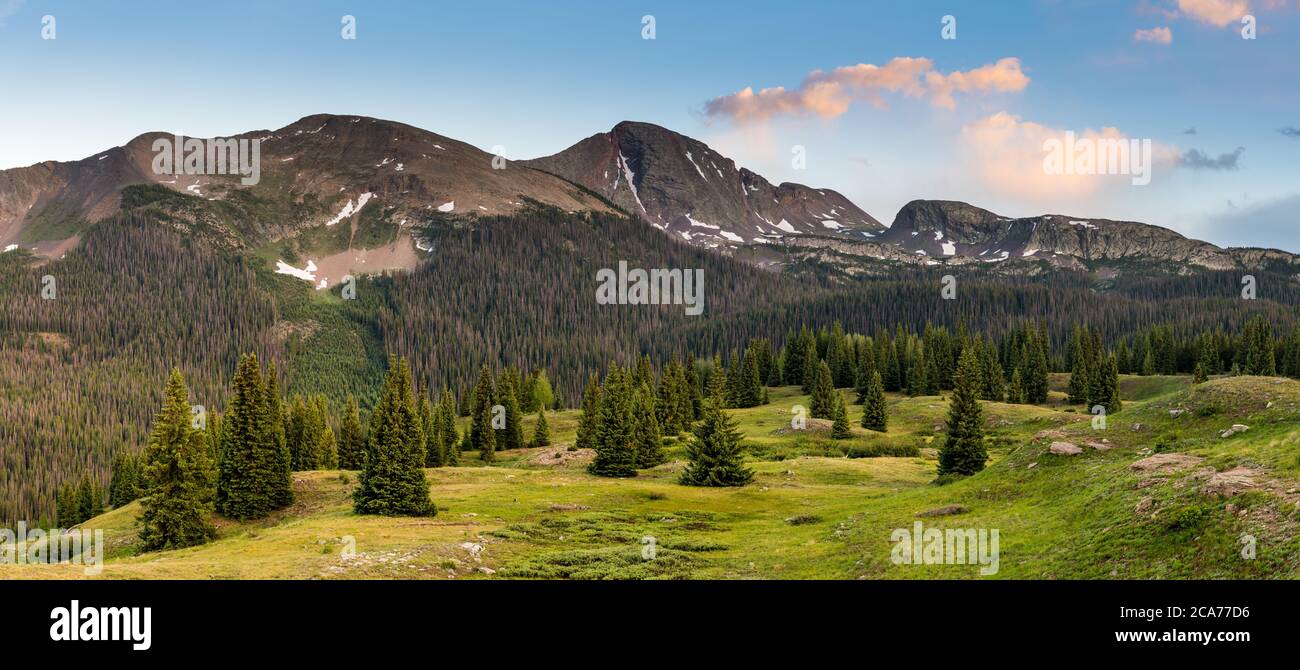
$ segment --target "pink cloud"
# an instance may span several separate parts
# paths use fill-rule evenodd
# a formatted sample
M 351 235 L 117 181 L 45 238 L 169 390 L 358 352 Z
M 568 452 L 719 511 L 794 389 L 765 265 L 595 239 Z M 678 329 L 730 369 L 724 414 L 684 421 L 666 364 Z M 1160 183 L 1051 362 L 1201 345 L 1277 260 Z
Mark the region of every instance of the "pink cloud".
M 1167 45 L 1172 43 L 1173 38 L 1171 29 L 1167 27 L 1157 27 L 1149 29 L 1138 29 L 1133 36 L 1133 40 L 1141 42 L 1150 42 Z
M 1027 86 L 1030 78 L 1022 72 L 1018 58 L 1008 58 L 964 72 L 956 71 L 945 74 L 934 70 L 933 62 L 926 58 L 896 57 L 884 65 L 862 64 L 839 67 L 829 72 L 818 70 L 807 75 L 797 89 L 774 87 L 754 91 L 751 86 L 733 94 L 711 99 L 704 107 L 709 116 L 726 116 L 739 122 L 765 120 L 778 115 L 800 116 L 805 115 L 832 118 L 842 115 L 856 102 L 860 101 L 882 108 L 886 106 L 885 93 L 899 94 L 909 97 L 929 97 L 932 105 L 949 109 L 955 108 L 954 93 L 1019 92 Z
M 1221 27 L 1240 21 L 1241 17 L 1249 13 L 1248 0 L 1177 0 L 1178 8 L 1181 14 L 1200 22 Z

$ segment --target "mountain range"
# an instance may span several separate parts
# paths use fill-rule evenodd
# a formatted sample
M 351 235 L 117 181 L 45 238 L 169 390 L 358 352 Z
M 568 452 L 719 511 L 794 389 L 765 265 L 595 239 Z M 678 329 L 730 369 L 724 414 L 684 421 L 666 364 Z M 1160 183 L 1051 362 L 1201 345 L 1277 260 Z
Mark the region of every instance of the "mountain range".
M 513 213 L 533 202 L 572 212 L 623 212 L 688 244 L 774 268 L 808 260 L 847 274 L 883 273 L 898 265 L 955 266 L 978 264 L 1001 272 L 1035 274 L 1054 269 L 1086 271 L 1106 280 L 1124 272 L 1269 269 L 1292 272 L 1300 259 L 1286 251 L 1252 248 L 1223 248 L 1150 224 L 1061 215 L 1008 218 L 963 202 L 918 199 L 902 207 L 888 228 L 835 190 L 790 183 L 774 184 L 695 139 L 649 123 L 625 121 L 551 156 L 511 162 L 456 140 L 404 124 L 364 116 L 310 115 L 278 130 L 253 130 L 234 137 L 261 140 L 261 180 L 245 187 L 235 175 L 155 174 L 153 142 L 173 136 L 153 131 L 79 161 L 45 163 L 0 171 L 0 247 L 57 258 L 76 245 L 86 227 L 119 211 L 141 208 L 161 213 L 179 230 L 240 249 L 270 245 L 315 267 L 303 269 L 284 262 L 281 270 L 327 286 L 345 274 L 412 268 L 426 249 L 420 230 L 431 223 Z

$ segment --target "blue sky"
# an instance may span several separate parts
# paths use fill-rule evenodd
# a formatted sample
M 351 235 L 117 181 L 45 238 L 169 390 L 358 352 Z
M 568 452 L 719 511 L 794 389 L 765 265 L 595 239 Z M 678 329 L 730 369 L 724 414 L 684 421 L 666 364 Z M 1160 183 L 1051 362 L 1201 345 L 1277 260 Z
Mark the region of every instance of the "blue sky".
M 1300 0 L 977 1 L 845 2 L 618 2 L 232 2 L 210 3 L 0 0 L 0 168 L 82 158 L 154 129 L 209 137 L 283 125 L 312 113 L 362 114 L 401 121 L 483 147 L 503 146 L 511 159 L 546 155 L 625 119 L 653 122 L 700 139 L 775 182 L 792 181 L 839 190 L 886 223 L 911 198 L 961 199 L 1009 215 L 1054 213 L 1146 221 L 1220 244 L 1276 246 L 1300 252 L 1300 139 L 1278 131 L 1300 125 Z M 1003 59 L 1013 59 L 1022 84 L 956 90 L 946 106 L 931 92 L 856 91 L 838 114 L 797 109 L 756 119 L 709 111 L 709 102 L 751 87 L 796 90 L 810 73 L 867 64 L 890 70 L 893 59 L 926 59 L 919 83 L 927 76 L 973 78 Z M 1041 138 L 1069 130 L 1082 135 L 1107 128 L 1122 138 L 1150 139 L 1161 156 L 1146 187 L 1108 176 L 1069 184 L 1041 179 Z M 1237 14 L 1256 16 L 1257 40 L 1243 40 Z M 356 16 L 358 40 L 340 39 L 341 16 Z M 1227 155 L 1215 170 L 1185 159 L 1192 149 L 1211 160 Z M 56 40 L 41 40 L 42 16 L 56 17 Z M 956 40 L 941 39 L 944 15 L 956 17 Z M 642 15 L 655 16 L 655 40 L 642 40 Z M 806 170 L 790 164 L 794 146 L 805 148 Z

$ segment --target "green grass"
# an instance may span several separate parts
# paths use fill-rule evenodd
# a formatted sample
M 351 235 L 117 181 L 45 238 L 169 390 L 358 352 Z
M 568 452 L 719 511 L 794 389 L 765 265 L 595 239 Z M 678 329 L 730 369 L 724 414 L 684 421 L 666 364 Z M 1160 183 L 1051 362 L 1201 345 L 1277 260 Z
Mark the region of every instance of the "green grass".
M 85 527 L 105 529 L 109 558 L 103 578 L 552 578 L 889 579 L 981 578 L 976 565 L 894 565 L 892 532 L 922 520 L 926 528 L 999 530 L 999 571 L 990 578 L 1291 578 L 1300 564 L 1295 485 L 1300 473 L 1300 382 L 1267 378 L 1223 378 L 1192 387 L 1188 378 L 1125 378 L 1121 384 L 1135 393 L 1099 432 L 1080 407 L 985 404 L 992 462 L 980 474 L 938 486 L 935 451 L 942 444 L 947 400 L 939 396 L 912 398 L 890 395 L 890 430 L 882 435 L 856 427 L 861 407 L 849 406 L 855 436 L 833 441 L 812 422 L 806 431 L 788 431 L 792 405 L 809 403 L 795 388 L 770 389 L 770 404 L 733 412 L 750 446 L 755 483 L 736 489 L 692 488 L 675 483 L 684 457 L 681 437 L 667 445 L 670 462 L 625 480 L 587 475 L 581 460 L 559 464 L 546 457 L 571 443 L 577 423 L 576 411 L 547 413 L 554 442 L 551 451 L 500 452 L 490 468 L 467 453 L 461 467 L 427 471 L 439 514 L 432 518 L 363 518 L 352 513 L 349 496 L 356 473 L 295 472 L 296 503 L 270 518 L 246 524 L 219 520 L 219 539 L 201 548 L 138 554 L 134 504 L 88 521 Z M 1205 459 L 1181 470 L 1158 474 L 1134 470 L 1130 464 L 1151 454 L 1157 436 L 1170 435 L 1171 450 Z M 1200 492 L 1207 476 L 1239 466 L 1253 469 L 1257 488 L 1230 498 L 1212 497 Z M 0 578 L 82 577 L 77 566 L 0 567 Z M 852 446 L 917 445 L 916 457 L 847 458 Z M 1113 448 L 1064 457 L 1047 453 L 1050 441 L 1067 440 L 1082 445 L 1105 438 Z M 1257 558 L 1240 557 L 1242 535 L 1255 537 Z M 1236 422 L 1251 426 L 1247 432 L 1222 439 L 1218 432 Z M 966 510 L 950 516 L 916 516 L 951 504 Z

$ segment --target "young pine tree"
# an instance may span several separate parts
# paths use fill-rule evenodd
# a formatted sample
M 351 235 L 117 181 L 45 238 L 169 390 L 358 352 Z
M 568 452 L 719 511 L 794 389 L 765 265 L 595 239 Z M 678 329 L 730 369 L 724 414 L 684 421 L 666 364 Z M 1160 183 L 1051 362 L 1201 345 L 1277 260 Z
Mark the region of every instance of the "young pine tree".
M 537 419 L 535 423 L 534 432 L 531 444 L 532 447 L 543 447 L 550 446 L 551 442 L 549 431 L 549 427 L 545 415 L 545 406 L 539 406 L 537 413 Z
M 139 520 L 141 527 L 140 536 L 147 551 L 181 548 L 203 543 L 215 536 L 215 529 L 208 520 L 213 492 L 211 479 L 212 469 L 205 432 L 192 428 L 188 392 L 179 370 L 173 369 L 167 383 L 163 406 L 157 416 L 143 456 L 144 495 Z
M 595 449 L 595 439 L 599 425 L 599 411 L 601 396 L 601 390 L 599 380 L 593 373 L 589 378 L 583 393 L 582 404 L 582 411 L 579 421 L 574 445 L 576 449 Z
M 594 440 L 595 457 L 588 468 L 590 473 L 601 476 L 616 477 L 630 477 L 636 475 L 636 429 L 633 405 L 633 392 L 626 374 L 617 364 L 613 364 L 602 386 L 602 394 L 599 405 L 599 418 Z
M 371 416 L 368 445 L 358 484 L 353 494 L 354 511 L 359 514 L 378 514 L 390 516 L 434 516 L 437 509 L 430 498 L 428 483 L 423 469 L 424 455 L 424 436 L 413 394 L 409 366 L 406 360 L 390 357 L 389 367 L 381 397 Z
M 983 469 L 987 460 L 987 451 L 984 443 L 983 412 L 978 400 L 980 379 L 979 364 L 974 351 L 967 349 L 960 357 L 954 379 L 954 386 L 947 418 L 947 436 L 939 454 L 939 474 L 971 475 Z
M 636 410 L 634 435 L 636 462 L 637 469 L 649 468 L 663 463 L 666 459 L 662 449 L 662 435 L 655 411 L 655 398 L 648 387 L 643 387 L 635 394 Z
M 847 439 L 852 437 L 851 429 L 843 396 L 837 390 L 833 396 L 833 407 L 832 414 L 833 422 L 831 435 L 833 439 Z
M 736 421 L 725 412 L 718 397 L 714 396 L 706 402 L 703 417 L 693 430 L 693 440 L 687 444 L 686 449 L 689 461 L 680 478 L 680 483 L 693 486 L 742 486 L 753 480 L 753 471 L 745 467 L 741 437 Z
M 880 432 L 887 432 L 887 411 L 882 379 L 879 372 L 873 372 L 863 403 L 863 414 L 861 422 L 861 427 Z
M 814 377 L 815 380 L 813 384 L 810 401 L 810 413 L 813 418 L 833 419 L 835 389 L 829 365 L 824 361 L 819 361 Z
M 485 363 L 481 369 L 478 381 L 474 390 L 471 403 L 471 425 L 467 436 L 468 448 L 479 452 L 481 460 L 489 461 L 493 460 L 496 447 L 495 431 L 492 426 L 492 408 L 495 403 L 495 392 L 489 368 Z

